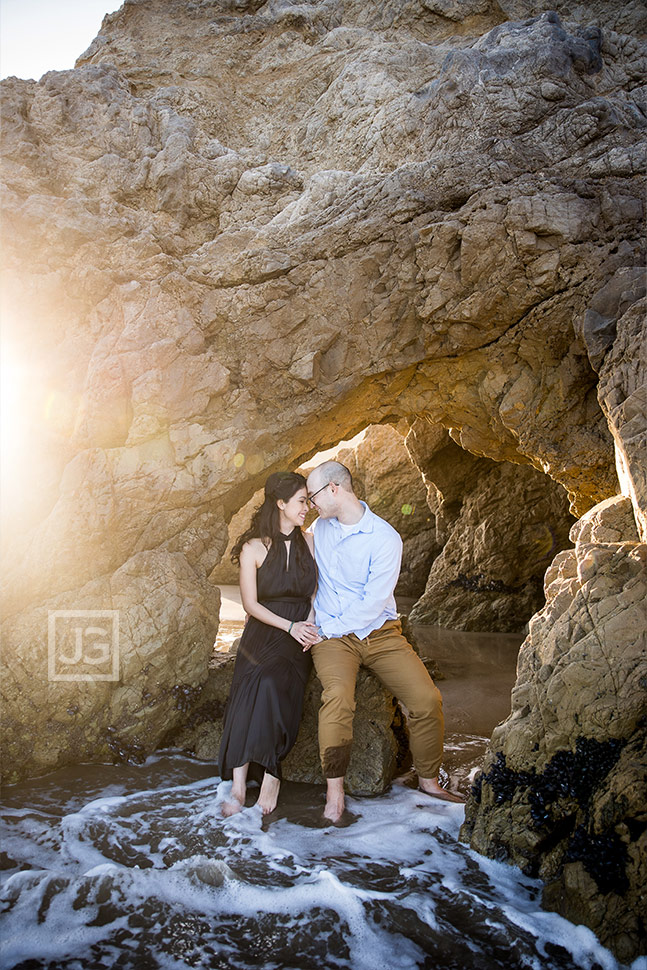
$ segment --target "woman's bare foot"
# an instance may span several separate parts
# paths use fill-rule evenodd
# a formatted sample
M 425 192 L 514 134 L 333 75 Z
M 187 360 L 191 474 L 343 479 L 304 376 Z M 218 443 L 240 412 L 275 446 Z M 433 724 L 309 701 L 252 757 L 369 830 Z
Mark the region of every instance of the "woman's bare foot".
M 419 789 L 424 793 L 444 801 L 455 803 L 464 804 L 466 800 L 461 796 L 456 794 L 441 787 L 437 779 L 430 779 L 419 777 L 418 782 Z
M 229 817 L 239 812 L 243 809 L 245 803 L 247 775 L 249 766 L 249 762 L 233 769 L 233 778 L 231 791 L 228 799 L 224 801 L 221 807 L 221 813 L 223 817 Z
M 343 788 L 344 780 L 343 778 L 336 778 L 328 779 L 326 803 L 324 811 L 324 817 L 330 821 L 335 822 L 339 821 L 345 809 L 344 786 Z
M 258 799 L 256 805 L 261 808 L 263 815 L 269 814 L 276 808 L 280 787 L 280 783 L 279 779 L 265 771 Z
M 242 810 L 244 806 L 244 795 L 242 801 L 232 795 L 229 799 L 223 802 L 221 806 L 221 815 L 224 817 L 230 817 Z

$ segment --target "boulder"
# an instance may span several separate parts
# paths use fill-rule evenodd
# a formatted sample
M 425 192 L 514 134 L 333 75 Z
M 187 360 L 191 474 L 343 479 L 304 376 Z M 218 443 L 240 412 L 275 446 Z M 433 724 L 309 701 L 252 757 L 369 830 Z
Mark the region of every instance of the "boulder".
M 373 674 L 362 668 L 357 679 L 353 748 L 345 785 L 347 792 L 356 795 L 376 795 L 386 791 L 395 775 L 410 766 L 408 735 L 402 710 Z M 208 679 L 186 713 L 185 722 L 181 728 L 170 731 L 164 739 L 164 744 L 179 747 L 203 759 L 217 761 L 222 731 L 223 716 L 232 681 L 235 658 L 233 654 L 220 654 L 212 663 Z M 295 746 L 282 764 L 283 778 L 288 781 L 307 783 L 323 783 L 317 739 L 318 714 L 321 703 L 321 685 L 313 671 L 306 687 L 303 716 Z
M 195 573 L 181 554 L 158 550 L 139 553 L 111 575 L 90 581 L 77 591 L 72 606 L 66 594 L 53 597 L 38 606 L 6 620 L 3 626 L 3 652 L 10 659 L 2 678 L 3 777 L 8 783 L 74 763 L 94 761 L 143 761 L 159 744 L 170 727 L 184 722 L 186 709 L 204 681 L 217 632 L 220 601 L 219 591 Z
M 487 759 L 474 787 L 461 835 L 479 852 L 519 865 L 525 872 L 545 880 L 544 904 L 593 928 L 602 941 L 627 962 L 641 952 L 646 938 L 644 917 L 645 783 L 645 685 L 647 681 L 647 545 L 638 541 L 629 497 L 619 496 L 594 508 L 572 528 L 575 549 L 562 551 L 545 574 L 546 605 L 530 622 L 530 631 L 521 648 L 510 717 L 494 730 Z

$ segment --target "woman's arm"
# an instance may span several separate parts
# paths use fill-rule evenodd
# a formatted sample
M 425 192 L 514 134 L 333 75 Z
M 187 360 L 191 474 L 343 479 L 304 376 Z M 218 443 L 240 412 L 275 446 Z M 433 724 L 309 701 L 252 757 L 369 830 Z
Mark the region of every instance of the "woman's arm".
M 246 612 L 260 621 L 270 626 L 289 632 L 296 640 L 304 645 L 317 641 L 318 635 L 313 623 L 306 621 L 297 622 L 293 623 L 289 620 L 276 614 L 258 602 L 257 593 L 257 571 L 267 555 L 267 551 L 260 540 L 252 540 L 244 544 L 240 554 L 240 588 L 242 605 Z

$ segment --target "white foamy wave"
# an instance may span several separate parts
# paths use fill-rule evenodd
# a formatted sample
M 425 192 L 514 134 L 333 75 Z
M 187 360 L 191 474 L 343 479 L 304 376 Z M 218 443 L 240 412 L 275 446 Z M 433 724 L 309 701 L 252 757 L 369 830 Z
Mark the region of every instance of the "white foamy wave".
M 313 786 L 284 786 L 279 812 L 267 819 L 254 807 L 223 820 L 219 808 L 231 785 L 208 776 L 209 766 L 178 756 L 150 760 L 141 770 L 142 787 L 136 788 L 137 768 L 112 769 L 104 798 L 95 783 L 87 786 L 85 803 L 79 795 L 83 768 L 73 794 L 60 791 L 61 814 L 56 814 L 56 774 L 45 784 L 15 792 L 3 814 L 5 871 L 0 902 L 2 914 L 1 966 L 58 969 L 208 967 L 217 970 L 264 968 L 376 970 L 383 967 L 471 970 L 522 967 L 532 970 L 618 970 L 619 965 L 591 932 L 540 909 L 540 885 L 511 867 L 478 856 L 457 840 L 464 809 L 398 785 L 383 798 L 347 800 L 352 823 L 340 828 L 322 824 L 322 790 Z M 20 795 L 24 803 L 31 791 L 30 808 L 17 808 Z M 639 959 L 632 970 L 647 970 Z

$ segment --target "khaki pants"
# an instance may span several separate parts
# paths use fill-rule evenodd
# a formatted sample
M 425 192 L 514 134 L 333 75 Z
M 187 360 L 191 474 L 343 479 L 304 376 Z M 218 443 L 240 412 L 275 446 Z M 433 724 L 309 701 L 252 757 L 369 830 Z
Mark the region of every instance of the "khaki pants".
M 441 695 L 419 657 L 402 634 L 400 620 L 389 620 L 380 628 L 361 640 L 354 634 L 323 641 L 312 648 L 314 666 L 323 687 L 322 704 L 319 714 L 319 745 L 324 778 L 343 777 L 347 770 L 352 742 L 352 727 L 355 708 L 355 684 L 360 665 L 370 668 L 407 709 L 411 751 L 416 770 L 423 778 L 436 778 L 442 761 L 444 724 Z

